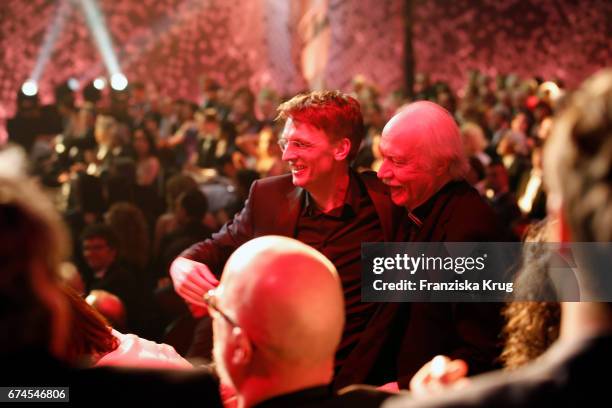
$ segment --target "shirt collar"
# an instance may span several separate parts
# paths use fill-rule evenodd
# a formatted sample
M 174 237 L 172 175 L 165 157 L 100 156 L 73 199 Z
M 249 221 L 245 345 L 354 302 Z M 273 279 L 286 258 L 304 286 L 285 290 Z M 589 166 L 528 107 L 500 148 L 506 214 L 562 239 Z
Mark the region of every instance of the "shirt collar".
M 435 193 L 425 202 L 412 211 L 408 211 L 408 217 L 416 226 L 420 228 L 427 217 L 432 210 L 439 196 L 440 196 L 450 189 L 450 188 L 459 182 L 455 180 L 452 180 L 447 183 Z
M 349 182 L 348 189 L 346 194 L 345 201 L 343 205 L 334 209 L 325 215 L 338 218 L 354 216 L 359 213 L 360 207 L 360 199 L 363 193 L 363 187 L 359 182 L 357 174 L 351 169 L 349 172 Z M 321 214 L 323 213 L 316 205 L 313 199 L 309 193 L 305 190 L 304 199 L 304 203 L 302 211 L 302 215 L 311 216 Z

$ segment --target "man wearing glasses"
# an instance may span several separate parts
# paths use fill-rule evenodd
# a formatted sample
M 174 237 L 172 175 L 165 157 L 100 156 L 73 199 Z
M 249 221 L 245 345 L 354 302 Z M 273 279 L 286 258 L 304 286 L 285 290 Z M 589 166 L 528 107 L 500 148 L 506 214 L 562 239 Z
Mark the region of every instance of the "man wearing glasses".
M 210 239 L 196 244 L 184 252 L 173 263 L 170 270 L 176 292 L 185 299 L 195 316 L 205 315 L 203 296 L 217 285 L 224 264 L 234 250 L 252 238 L 271 234 L 292 237 L 318 250 L 333 262 L 339 272 L 345 299 L 346 323 L 336 357 L 336 373 L 344 378 L 337 386 L 365 381 L 377 359 L 386 334 L 379 329 L 369 330 L 371 323 L 383 324 L 389 317 L 384 305 L 361 302 L 361 243 L 402 240 L 398 226 L 402 225 L 403 210 L 391 203 L 388 190 L 372 173 L 357 174 L 349 168 L 349 163 L 357 154 L 364 132 L 363 120 L 359 104 L 354 98 L 337 91 L 318 91 L 296 96 L 279 107 L 279 119 L 286 121 L 279 143 L 283 152 L 282 158 L 291 167 L 291 174 L 268 178 L 254 182 L 243 210 Z M 383 383 L 393 378 L 375 378 L 367 381 Z
M 203 298 L 213 320 L 214 346 L 213 355 L 222 383 L 234 389 L 238 407 L 321 407 L 349 406 L 364 407 L 377 407 L 389 394 L 360 388 L 334 395 L 329 388 L 334 372 L 334 354 L 343 334 L 344 314 L 343 289 L 334 265 L 319 252 L 294 239 L 277 236 L 265 236 L 250 241 L 239 248 L 227 262 L 218 287 L 209 291 Z

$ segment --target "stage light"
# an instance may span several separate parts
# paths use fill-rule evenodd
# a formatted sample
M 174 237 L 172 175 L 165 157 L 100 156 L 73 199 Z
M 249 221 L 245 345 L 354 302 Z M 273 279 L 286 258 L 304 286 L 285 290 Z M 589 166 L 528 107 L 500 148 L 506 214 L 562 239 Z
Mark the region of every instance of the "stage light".
M 69 78 L 67 82 L 68 87 L 73 91 L 77 91 L 78 90 L 80 85 L 78 80 L 75 78 Z
M 126 77 L 121 73 L 116 73 L 111 76 L 110 84 L 111 82 L 111 87 L 115 90 L 120 91 L 124 90 L 127 86 L 128 85 L 128 81 Z
M 29 79 L 22 84 L 21 91 L 27 96 L 33 96 L 37 94 L 38 92 L 38 88 L 37 83 L 33 80 Z
M 97 89 L 99 90 L 103 90 L 104 89 L 106 85 L 106 80 L 100 76 L 93 81 L 93 86 Z

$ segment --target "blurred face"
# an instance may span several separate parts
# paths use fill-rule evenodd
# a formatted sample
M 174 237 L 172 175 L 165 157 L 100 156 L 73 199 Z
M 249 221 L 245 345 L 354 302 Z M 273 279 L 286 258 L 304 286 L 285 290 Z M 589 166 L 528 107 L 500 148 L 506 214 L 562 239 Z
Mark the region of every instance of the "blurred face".
M 83 255 L 88 266 L 95 271 L 106 269 L 114 262 L 116 255 L 116 250 L 109 246 L 104 238 L 98 237 L 83 240 Z
M 399 129 L 400 125 L 390 122 L 383 131 L 379 148 L 383 160 L 377 176 L 390 187 L 391 197 L 395 204 L 412 210 L 424 202 L 436 192 L 438 184 L 431 158 L 427 149 L 419 135 L 409 129 Z
M 134 140 L 133 142 L 134 148 L 138 156 L 147 156 L 150 152 L 150 148 L 149 143 L 143 131 L 138 129 L 134 134 Z
M 519 132 L 526 132 L 527 128 L 528 125 L 526 116 L 522 113 L 518 113 L 514 118 L 511 125 L 512 129 Z
M 234 102 L 232 105 L 232 111 L 235 115 L 242 116 L 247 115 L 251 110 L 251 105 L 249 99 L 245 97 L 239 97 L 234 100 Z
M 187 120 L 192 120 L 194 117 L 194 111 L 191 105 L 187 103 L 185 103 L 181 105 L 179 113 L 180 118 L 184 121 Z
M 497 129 L 500 125 L 502 121 L 502 117 L 498 114 L 492 109 L 488 109 L 490 110 L 487 110 L 485 116 L 487 124 L 491 129 Z
M 296 122 L 289 118 L 286 123 L 279 142 L 283 151 L 282 160 L 289 164 L 291 171 L 293 185 L 302 187 L 311 192 L 318 186 L 327 182 L 330 174 L 340 166 L 345 165 L 344 158 L 337 160 L 334 154 L 335 143 L 331 143 L 325 132 L 307 123 Z
M 158 129 L 158 125 L 156 121 L 153 119 L 146 119 L 144 122 L 144 126 L 153 134 L 157 134 Z
M 111 137 L 112 128 L 113 128 L 112 120 L 107 117 L 98 116 L 95 123 L 94 135 L 97 143 L 100 144 L 105 144 L 110 143 Z
M 146 99 L 146 93 L 144 88 L 137 88 L 132 90 L 131 96 L 134 103 L 142 103 L 147 100 Z

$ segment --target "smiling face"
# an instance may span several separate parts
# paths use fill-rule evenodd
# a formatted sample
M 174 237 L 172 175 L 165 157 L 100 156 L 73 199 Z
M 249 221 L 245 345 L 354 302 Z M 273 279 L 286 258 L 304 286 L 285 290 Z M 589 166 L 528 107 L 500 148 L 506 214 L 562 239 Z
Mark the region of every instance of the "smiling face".
M 383 132 L 379 147 L 383 160 L 377 176 L 390 187 L 392 201 L 397 205 L 405 207 L 411 210 L 424 202 L 437 191 L 439 184 L 435 172 L 436 167 L 418 134 L 400 133 L 386 127 Z
M 106 239 L 99 237 L 93 237 L 84 240 L 82 246 L 83 252 L 83 256 L 87 264 L 94 272 L 106 269 L 115 261 L 116 255 L 116 250 L 108 245 Z
M 139 129 L 134 132 L 133 141 L 133 146 L 136 153 L 139 157 L 147 157 L 150 153 L 150 147 L 149 142 L 143 130 Z
M 379 147 L 383 161 L 378 172 L 378 177 L 391 188 L 392 199 L 394 203 L 412 210 L 424 203 L 449 181 L 463 179 L 469 169 L 459 130 L 452 116 L 443 107 L 428 101 L 417 101 L 404 108 L 389 121 L 383 130 Z
M 342 157 L 337 154 L 336 149 L 337 143 L 331 142 L 325 132 L 307 123 L 294 121 L 292 118 L 288 118 L 285 125 L 280 141 L 283 150 L 282 159 L 290 165 L 293 185 L 302 187 L 311 192 L 319 186 L 326 183 L 330 174 L 334 172 L 341 166 L 346 167 L 346 154 Z

